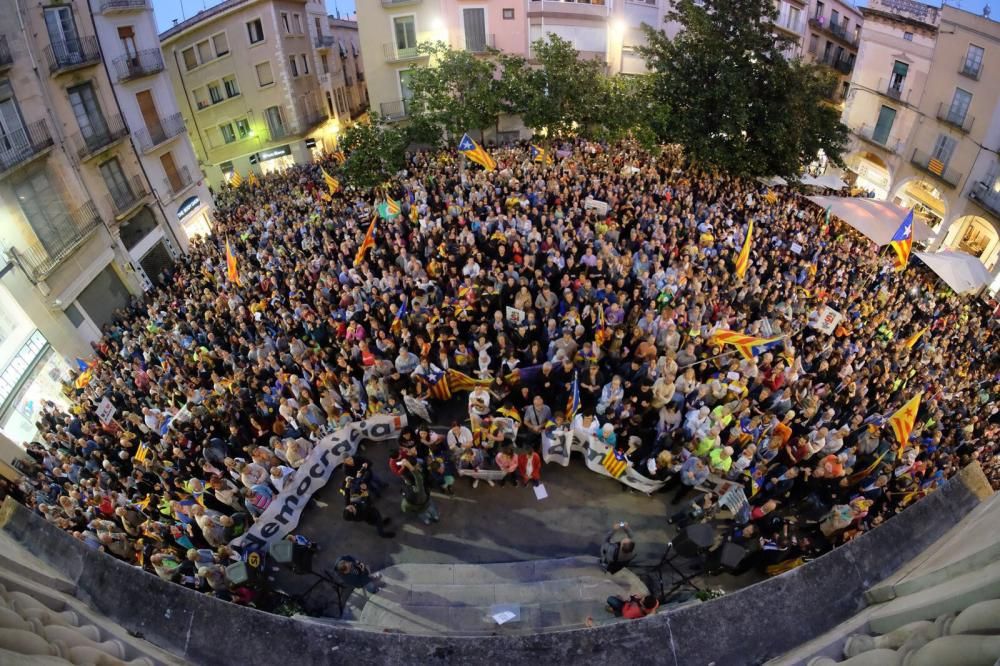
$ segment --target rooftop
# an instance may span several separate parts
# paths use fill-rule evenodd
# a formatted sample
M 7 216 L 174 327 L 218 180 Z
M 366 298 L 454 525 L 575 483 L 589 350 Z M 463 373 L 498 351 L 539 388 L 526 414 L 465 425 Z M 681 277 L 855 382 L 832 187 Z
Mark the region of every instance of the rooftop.
M 225 0 L 225 1 L 197 13 L 191 17 L 174 25 L 159 35 L 161 43 L 169 40 L 209 20 L 214 18 L 242 5 L 248 5 L 256 2 L 259 0 Z M 304 3 L 306 0 L 298 0 Z

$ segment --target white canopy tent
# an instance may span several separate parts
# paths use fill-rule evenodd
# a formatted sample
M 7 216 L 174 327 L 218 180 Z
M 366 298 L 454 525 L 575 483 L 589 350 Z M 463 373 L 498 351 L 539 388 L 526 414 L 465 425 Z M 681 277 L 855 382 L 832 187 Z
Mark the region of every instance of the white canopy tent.
M 808 196 L 807 199 L 825 209 L 831 206 L 831 213 L 847 223 L 880 246 L 887 245 L 890 241 L 909 211 L 890 202 L 864 198 L 859 198 L 828 196 Z M 913 229 L 913 242 L 925 241 L 932 236 L 932 230 L 921 220 L 914 216 Z
M 818 177 L 807 175 L 800 180 L 801 184 L 817 187 L 839 190 L 844 189 L 848 185 L 839 177 L 832 174 L 825 174 Z
M 760 177 L 756 180 L 769 187 L 781 186 L 785 186 L 788 184 L 786 180 L 779 176 L 774 176 L 770 177 Z
M 953 250 L 945 250 L 940 252 L 933 253 L 919 252 L 914 254 L 940 277 L 954 291 L 959 294 L 977 292 L 991 283 L 993 277 L 979 259 L 964 252 Z

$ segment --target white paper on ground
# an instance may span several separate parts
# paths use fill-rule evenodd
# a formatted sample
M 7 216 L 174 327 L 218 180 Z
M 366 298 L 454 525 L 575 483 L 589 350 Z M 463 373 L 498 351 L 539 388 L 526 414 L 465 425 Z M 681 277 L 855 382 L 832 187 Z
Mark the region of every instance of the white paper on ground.
M 517 617 L 516 613 L 509 611 L 504 611 L 495 614 L 492 616 L 498 625 L 501 625 Z
M 542 500 L 548 497 L 547 491 L 545 488 L 544 484 L 539 483 L 536 487 L 535 485 L 533 489 L 537 500 Z

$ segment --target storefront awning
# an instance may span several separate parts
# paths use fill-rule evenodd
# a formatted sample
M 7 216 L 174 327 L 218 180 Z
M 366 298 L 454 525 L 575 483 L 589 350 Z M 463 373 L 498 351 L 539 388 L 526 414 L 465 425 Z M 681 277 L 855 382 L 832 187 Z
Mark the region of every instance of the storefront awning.
M 882 247 L 888 244 L 909 211 L 890 202 L 858 197 L 810 196 L 807 199 L 825 209 L 831 206 L 831 213 L 847 223 Z M 932 236 L 932 230 L 922 221 L 915 217 L 913 224 L 913 241 L 918 242 L 924 241 Z
M 931 253 L 919 252 L 915 255 L 941 278 L 954 291 L 959 294 L 977 292 L 991 283 L 993 277 L 978 258 L 961 251 L 953 250 L 946 250 L 941 252 Z

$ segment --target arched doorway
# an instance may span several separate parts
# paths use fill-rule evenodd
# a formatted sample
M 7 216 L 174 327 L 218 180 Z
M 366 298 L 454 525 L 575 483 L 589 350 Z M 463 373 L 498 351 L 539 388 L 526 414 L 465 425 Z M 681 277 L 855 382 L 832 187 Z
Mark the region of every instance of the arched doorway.
M 847 168 L 857 176 L 854 186 L 863 190 L 874 193 L 876 199 L 884 200 L 888 198 L 888 194 L 891 188 L 892 175 L 889 167 L 884 160 L 874 153 L 866 151 L 859 151 L 849 155 L 846 159 Z
M 893 197 L 893 202 L 905 208 L 913 208 L 916 216 L 920 218 L 934 231 L 935 235 L 939 233 L 943 222 L 947 217 L 947 203 L 941 191 L 931 182 L 922 178 L 916 177 L 905 181 L 898 186 Z
M 994 224 L 985 218 L 975 215 L 968 215 L 957 219 L 952 223 L 947 237 L 944 242 L 947 247 L 965 252 L 971 255 L 979 257 L 988 270 L 993 270 L 1000 254 L 1000 234 Z

